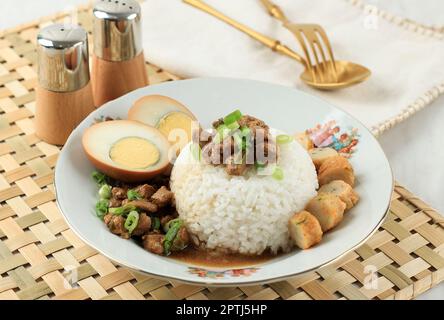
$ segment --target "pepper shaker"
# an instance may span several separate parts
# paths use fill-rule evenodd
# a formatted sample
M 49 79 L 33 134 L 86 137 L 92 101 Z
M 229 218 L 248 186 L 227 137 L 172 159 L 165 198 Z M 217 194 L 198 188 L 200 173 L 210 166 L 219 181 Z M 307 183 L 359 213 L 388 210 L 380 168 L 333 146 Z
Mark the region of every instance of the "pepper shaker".
M 38 66 L 38 84 L 36 90 L 36 102 L 35 121 L 36 135 L 47 143 L 60 145 L 64 144 L 72 131 L 89 113 L 95 109 L 92 93 L 89 70 L 88 41 L 86 30 L 78 26 L 62 24 L 54 24 L 42 29 L 37 36 Z
M 92 79 L 95 104 L 99 106 L 109 101 L 119 97 L 131 91 L 148 85 L 148 78 L 143 54 L 141 32 L 141 9 L 139 4 L 133 0 L 118 0 L 114 1 L 102 0 L 98 0 L 95 5 L 93 11 L 94 20 L 93 24 L 94 46 L 92 65 Z

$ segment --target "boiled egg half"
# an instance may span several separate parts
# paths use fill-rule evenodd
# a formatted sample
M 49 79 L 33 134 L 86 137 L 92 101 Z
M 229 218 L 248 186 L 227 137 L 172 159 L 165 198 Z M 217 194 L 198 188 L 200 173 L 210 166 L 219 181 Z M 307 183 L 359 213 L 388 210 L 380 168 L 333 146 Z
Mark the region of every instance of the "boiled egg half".
M 96 168 L 112 178 L 128 182 L 133 182 L 142 181 L 164 172 L 169 168 L 168 152 L 170 145 L 164 135 L 158 130 L 136 121 L 126 120 L 114 120 L 112 121 L 106 121 L 95 124 L 87 129 L 84 133 L 82 139 L 83 147 L 88 158 Z
M 191 140 L 192 136 L 193 123 L 198 121 L 191 111 L 179 102 L 171 98 L 160 95 L 149 95 L 141 98 L 135 102 L 128 112 L 128 119 L 138 121 L 158 129 L 168 140 L 171 144 L 175 144 L 181 149 Z

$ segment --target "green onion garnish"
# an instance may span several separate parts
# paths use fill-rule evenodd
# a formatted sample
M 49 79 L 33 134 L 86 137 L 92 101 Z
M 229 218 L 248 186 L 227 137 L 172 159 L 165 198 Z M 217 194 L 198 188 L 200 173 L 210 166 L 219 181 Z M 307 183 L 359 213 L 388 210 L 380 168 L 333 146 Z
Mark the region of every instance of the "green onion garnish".
M 153 224 L 152 226 L 153 230 L 159 230 L 161 225 L 160 219 L 158 217 L 154 217 L 153 220 Z
M 92 177 L 97 184 L 98 186 L 102 186 L 102 185 L 107 183 L 107 176 L 101 172 L 95 171 L 92 173 Z
M 138 200 L 142 199 L 142 197 L 137 191 L 133 189 L 129 189 L 127 192 L 127 196 L 128 200 L 132 201 L 133 200 Z
M 242 127 L 240 131 L 241 131 L 241 136 L 243 137 L 242 146 L 242 150 L 247 150 L 251 145 L 251 129 L 247 127 Z
M 242 149 L 245 150 L 246 150 L 251 147 L 251 144 L 249 140 L 243 139 L 242 144 Z
M 178 219 L 174 219 L 169 222 L 169 227 L 164 239 L 163 245 L 164 247 L 164 252 L 165 256 L 170 254 L 170 250 L 174 240 L 178 232 L 182 225 L 182 220 Z
M 233 138 L 236 145 L 239 151 L 240 150 L 244 150 L 243 147 L 243 139 L 238 133 L 234 133 L 236 134 L 233 134 Z
M 277 165 L 274 169 L 273 174 L 272 172 L 272 177 L 277 180 L 279 180 L 277 181 L 283 180 L 284 176 L 283 170 L 278 166 Z
M 266 167 L 266 164 L 258 163 L 260 162 L 255 162 L 255 164 L 254 164 L 257 170 L 259 167 L 261 169 Z
M 173 219 L 168 221 L 163 225 L 163 229 L 165 233 L 167 233 L 169 229 L 171 224 L 180 219 L 177 218 L 175 219 Z
M 201 159 L 201 155 L 202 151 L 199 144 L 195 143 L 192 143 L 190 146 L 190 150 L 194 159 L 198 161 L 202 160 Z
M 96 203 L 95 212 L 96 210 L 96 214 L 99 218 L 103 219 L 103 218 L 106 214 L 108 212 L 109 206 L 109 200 L 105 199 L 101 199 Z
M 225 125 L 228 125 L 233 123 L 237 121 L 242 117 L 242 113 L 238 110 L 236 110 L 224 117 L 223 121 Z
M 139 219 L 139 215 L 137 211 L 131 211 L 125 221 L 124 226 L 127 231 L 131 234 L 136 227 L 137 227 Z
M 107 184 L 103 184 L 100 188 L 98 193 L 101 199 L 110 199 L 111 197 L 111 191 L 112 187 L 111 186 Z
M 241 130 L 241 135 L 244 137 L 249 137 L 251 135 L 251 131 L 250 128 L 246 127 L 242 127 Z
M 108 212 L 114 215 L 124 215 L 128 213 L 129 212 L 137 210 L 135 209 L 137 208 L 133 205 L 130 205 L 126 204 L 126 205 L 119 207 L 111 208 L 110 207 Z
M 219 143 L 223 141 L 229 134 L 231 130 L 225 125 L 223 125 L 225 124 L 221 125 L 216 129 L 217 131 L 215 138 L 215 143 Z
M 238 122 L 236 121 L 230 124 L 227 124 L 226 127 L 232 131 L 236 130 L 236 129 L 240 128 L 240 126 Z
M 293 137 L 292 137 L 288 135 L 278 135 L 276 138 L 277 145 L 278 144 L 285 144 L 289 143 L 293 141 Z

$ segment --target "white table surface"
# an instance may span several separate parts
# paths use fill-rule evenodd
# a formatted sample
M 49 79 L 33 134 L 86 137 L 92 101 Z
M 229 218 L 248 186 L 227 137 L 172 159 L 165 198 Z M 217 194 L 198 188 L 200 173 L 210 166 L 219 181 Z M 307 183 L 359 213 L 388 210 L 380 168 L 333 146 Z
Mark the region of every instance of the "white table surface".
M 392 129 L 381 137 L 380 141 L 391 163 L 396 179 L 406 187 L 440 212 L 444 213 L 444 192 L 441 184 L 444 180 L 444 149 L 442 131 L 444 119 L 444 97 L 441 97 L 434 103 L 405 122 Z M 77 5 L 87 3 L 87 0 L 22 0 L 18 3 L 14 0 L 0 0 L 0 29 L 7 28 L 36 19 L 36 18 L 64 10 L 72 10 Z M 423 23 L 438 25 L 444 25 L 444 0 L 430 0 L 426 1 L 416 0 L 364 0 L 370 4 L 375 5 L 394 14 L 410 18 Z M 442 284 L 423 294 L 417 299 L 437 299 L 444 300 L 444 282 Z

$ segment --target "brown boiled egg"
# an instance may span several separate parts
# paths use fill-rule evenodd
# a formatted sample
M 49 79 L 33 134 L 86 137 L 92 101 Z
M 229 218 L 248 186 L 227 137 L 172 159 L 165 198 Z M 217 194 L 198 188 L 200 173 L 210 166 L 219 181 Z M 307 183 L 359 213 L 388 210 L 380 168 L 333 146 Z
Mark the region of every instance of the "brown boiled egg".
M 136 121 L 124 120 L 114 120 L 112 121 L 106 121 L 95 124 L 87 129 L 84 133 L 82 139 L 83 147 L 88 158 L 96 168 L 112 178 L 128 182 L 135 182 L 142 181 L 164 172 L 169 168 L 168 151 L 171 145 L 160 131 Z
M 135 102 L 128 112 L 128 119 L 139 121 L 145 124 L 158 129 L 168 140 L 175 148 L 181 149 L 191 140 L 192 136 L 193 123 L 197 121 L 196 117 L 183 105 L 179 102 L 171 98 L 160 95 L 150 95 L 141 98 Z

